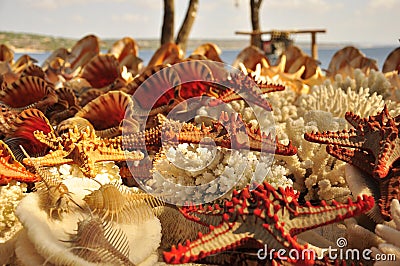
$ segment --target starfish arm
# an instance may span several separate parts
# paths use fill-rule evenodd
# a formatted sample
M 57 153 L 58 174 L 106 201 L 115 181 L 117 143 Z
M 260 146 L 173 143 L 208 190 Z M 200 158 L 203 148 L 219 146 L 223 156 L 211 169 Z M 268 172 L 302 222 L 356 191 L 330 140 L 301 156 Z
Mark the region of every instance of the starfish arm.
M 384 178 L 388 175 L 390 170 L 393 166 L 398 159 L 399 161 L 400 155 L 400 139 L 396 138 L 393 142 L 393 143 L 388 142 L 381 146 L 380 150 L 379 150 L 377 158 L 376 165 L 374 169 L 374 173 L 380 178 Z
M 378 201 L 378 205 L 381 211 L 383 217 L 386 221 L 390 221 L 392 216 L 390 210 L 390 206 L 393 199 L 400 200 L 400 187 L 399 189 L 400 183 L 400 168 L 395 168 L 397 169 L 393 169 L 385 179 L 379 180 L 380 199 Z
M 68 153 L 62 150 L 58 150 L 51 152 L 42 157 L 30 158 L 24 158 L 23 161 L 24 164 L 30 166 L 35 166 L 35 164 L 38 164 L 42 166 L 55 166 L 65 164 L 69 164 L 73 163 L 73 159 L 66 158 L 64 157 L 68 155 Z
M 178 247 L 172 246 L 171 251 L 162 253 L 165 261 L 165 262 L 173 264 L 186 263 L 198 260 L 208 256 L 231 248 L 232 247 L 237 246 L 252 236 L 248 233 L 236 234 L 233 232 L 241 225 L 238 223 L 229 224 L 227 223 L 223 223 L 216 227 L 210 226 L 210 233 L 204 235 L 199 232 L 199 238 L 192 242 L 187 241 L 185 246 L 179 244 Z M 223 246 L 221 247 L 222 242 Z

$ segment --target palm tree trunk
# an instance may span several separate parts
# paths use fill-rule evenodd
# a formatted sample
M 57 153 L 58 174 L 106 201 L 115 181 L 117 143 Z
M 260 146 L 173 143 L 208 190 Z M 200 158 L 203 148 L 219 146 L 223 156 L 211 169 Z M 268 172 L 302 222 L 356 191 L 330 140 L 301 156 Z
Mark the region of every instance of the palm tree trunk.
M 176 42 L 185 53 L 187 45 L 187 44 L 190 32 L 197 14 L 198 6 L 198 0 L 190 0 L 188 8 L 186 14 L 185 18 L 182 24 L 176 39 Z
M 174 40 L 174 0 L 164 0 L 164 13 L 162 29 L 161 41 L 161 45 L 162 45 L 169 42 L 173 42 Z

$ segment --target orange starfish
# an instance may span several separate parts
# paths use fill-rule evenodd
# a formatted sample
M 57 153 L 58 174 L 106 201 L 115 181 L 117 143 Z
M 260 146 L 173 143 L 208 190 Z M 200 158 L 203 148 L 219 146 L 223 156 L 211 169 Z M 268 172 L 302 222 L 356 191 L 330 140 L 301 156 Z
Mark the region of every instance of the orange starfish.
M 43 166 L 52 166 L 64 164 L 70 164 L 74 163 L 78 165 L 84 174 L 89 177 L 93 177 L 96 175 L 95 166 L 95 162 L 106 161 L 126 161 L 139 160 L 143 159 L 143 153 L 136 151 L 127 152 L 114 142 L 110 142 L 96 136 L 94 131 L 92 131 L 88 128 L 80 132 L 76 126 L 74 130 L 70 130 L 59 137 L 57 137 L 53 131 L 46 134 L 41 131 L 35 131 L 34 135 L 36 139 L 50 147 L 53 151 L 42 157 L 32 158 L 28 159 L 26 158 L 22 161 L 28 165 L 33 166 L 35 162 Z

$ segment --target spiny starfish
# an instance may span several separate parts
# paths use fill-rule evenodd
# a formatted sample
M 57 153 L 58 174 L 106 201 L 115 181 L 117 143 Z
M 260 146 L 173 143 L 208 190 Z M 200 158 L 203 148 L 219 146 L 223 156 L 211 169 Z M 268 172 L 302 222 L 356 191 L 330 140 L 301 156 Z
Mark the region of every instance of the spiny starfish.
M 323 200 L 320 206 L 312 206 L 309 201 L 302 207 L 298 202 L 299 193 L 290 188 L 281 188 L 277 190 L 265 181 L 254 190 L 250 191 L 248 186 L 240 192 L 233 191 L 232 200 L 225 200 L 223 207 L 216 204 L 205 207 L 187 206 L 181 208 L 181 213 L 188 219 L 209 226 L 210 232 L 204 235 L 200 233 L 197 239 L 192 242 L 188 241 L 184 246 L 179 244 L 177 248 L 173 246 L 169 252 L 163 252 L 164 260 L 168 263 L 184 263 L 198 260 L 213 254 L 241 246 L 251 239 L 258 241 L 262 245 L 267 245 L 269 250 L 273 249 L 297 250 L 300 254 L 309 246 L 298 244 L 295 235 L 308 230 L 324 225 L 340 221 L 358 215 L 371 209 L 374 204 L 373 197 L 367 196 L 359 197 L 355 203 L 350 200 L 345 204 L 334 201 L 328 206 Z M 315 257 L 311 256 L 303 261 L 287 261 L 299 264 L 313 265 Z
M 377 197 L 379 207 L 382 215 L 385 220 L 390 220 L 390 204 L 393 199 L 400 199 L 400 167 L 399 163 L 400 155 L 400 140 L 399 136 L 400 124 L 400 115 L 394 118 L 390 116 L 386 105 L 381 112 L 374 116 L 363 118 L 351 112 L 346 113 L 345 118 L 354 128 L 349 130 L 345 130 L 338 132 L 318 132 L 306 133 L 304 136 L 306 140 L 325 144 L 329 144 L 326 149 L 328 153 L 337 158 L 355 166 L 369 175 L 374 183 L 379 189 Z M 371 190 L 376 191 L 375 185 Z
M 272 108 L 268 101 L 260 95 L 263 94 L 284 90 L 285 86 L 281 84 L 273 84 L 254 80 L 252 76 L 248 76 L 242 73 L 229 73 L 224 69 L 223 64 L 209 61 L 205 64 L 203 61 L 193 60 L 170 66 L 156 66 L 147 70 L 128 84 L 126 91 L 133 96 L 135 103 L 135 110 L 140 113 L 140 109 L 148 111 L 153 115 L 170 110 L 178 104 L 192 98 L 206 96 L 216 99 L 209 102 L 210 106 L 244 99 L 267 110 L 271 110 Z M 222 69 L 225 73 L 225 78 L 215 78 L 211 68 Z
M 6 185 L 12 180 L 23 182 L 35 182 L 41 179 L 39 176 L 30 172 L 20 163 L 16 160 L 12 152 L 9 148 L 4 142 L 0 140 L 0 185 Z
M 367 118 L 363 118 L 351 112 L 347 112 L 345 115 L 346 120 L 354 127 L 353 129 L 334 132 L 318 132 L 306 133 L 304 136 L 306 140 L 330 145 L 327 146 L 327 152 L 339 159 L 347 162 L 370 174 L 375 178 L 385 178 L 388 174 L 393 165 L 400 157 L 400 140 L 399 136 L 400 124 L 400 115 L 394 118 L 390 116 L 386 105 L 383 110 L 375 116 L 371 116 Z M 350 148 L 338 148 L 338 146 L 348 147 Z
M 272 153 L 290 156 L 296 154 L 297 150 L 290 141 L 288 145 L 279 144 L 277 137 L 274 141 L 270 135 L 263 134 L 259 129 L 253 129 L 250 125 L 243 121 L 240 115 L 236 116 L 233 113 L 230 117 L 227 113 L 223 112 L 219 120 L 214 122 L 211 126 L 204 126 L 198 127 L 193 124 L 171 120 L 160 114 L 156 117 L 156 127 L 143 131 L 137 133 L 129 134 L 116 138 L 121 145 L 127 149 L 140 149 L 158 152 L 162 146 L 163 142 L 166 144 L 191 143 L 198 144 L 211 144 L 211 140 L 218 146 L 230 149 L 247 149 L 253 151 Z
M 51 166 L 74 163 L 78 165 L 84 174 L 89 177 L 94 177 L 96 174 L 95 167 L 95 163 L 101 161 L 122 161 L 139 160 L 143 159 L 143 154 L 137 151 L 125 152 L 116 142 L 110 142 L 96 136 L 94 131 L 88 128 L 80 132 L 76 126 L 74 129 L 57 137 L 53 131 L 46 134 L 41 131 L 35 131 L 34 135 L 36 139 L 50 147 L 53 151 L 42 157 L 32 158 L 28 159 L 26 158 L 22 161 L 27 165 L 33 166 L 36 161 L 42 166 Z

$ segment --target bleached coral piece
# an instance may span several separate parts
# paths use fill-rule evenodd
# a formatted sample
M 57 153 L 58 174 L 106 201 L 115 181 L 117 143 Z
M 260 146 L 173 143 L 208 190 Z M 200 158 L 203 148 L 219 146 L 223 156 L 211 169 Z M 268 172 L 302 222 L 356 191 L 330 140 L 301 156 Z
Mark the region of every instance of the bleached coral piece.
M 19 231 L 22 227 L 15 215 L 15 208 L 23 198 L 25 194 L 27 187 L 26 183 L 15 182 L 17 181 L 12 181 L 5 186 L 0 186 L 0 243 L 3 243 L 12 238 L 15 233 Z
M 325 146 L 304 140 L 304 132 L 318 131 L 321 129 L 334 131 L 343 129 L 346 124 L 342 118 L 334 117 L 331 113 L 319 110 L 312 110 L 305 113 L 304 118 L 301 117 L 295 120 L 289 118 L 286 124 L 286 133 L 288 137 L 298 149 L 297 155 L 291 156 L 275 156 L 279 160 L 285 162 L 284 166 L 295 179 L 294 188 L 304 192 L 307 188 L 306 200 L 330 200 L 334 199 L 338 201 L 344 200 L 350 193 L 344 178 L 344 163 L 334 159 L 325 151 Z
M 374 264 L 375 266 L 388 265 L 398 265 L 398 261 L 400 260 L 400 205 L 398 200 L 394 199 L 391 203 L 390 209 L 392 214 L 393 219 L 393 223 L 378 224 L 375 229 L 375 233 L 385 241 L 379 244 L 374 248 L 372 249 L 374 255 L 379 254 L 382 256 L 382 253 L 387 258 L 394 255 L 395 257 L 395 261 L 378 261 Z
M 224 195 L 228 196 L 233 188 L 240 189 L 249 184 L 255 182 L 260 183 L 267 180 L 276 185 L 288 186 L 292 186 L 292 181 L 286 177 L 286 170 L 281 166 L 274 166 L 270 172 L 272 156 L 268 156 L 264 157 L 256 152 L 222 149 L 218 147 L 214 149 L 201 148 L 196 145 L 179 144 L 176 148 L 170 148 L 165 152 L 165 156 L 159 156 L 154 164 L 154 168 L 153 179 L 147 180 L 147 185 L 153 189 L 155 194 L 166 195 L 173 195 L 175 200 L 180 202 L 193 201 L 208 202 Z
M 320 110 L 332 113 L 333 117 L 344 117 L 345 113 L 350 110 L 361 117 L 366 117 L 371 115 L 375 115 L 378 111 L 383 109 L 385 102 L 381 96 L 375 93 L 371 94 L 369 88 L 360 88 L 359 91 L 353 91 L 350 87 L 346 88 L 337 88 L 326 82 L 325 85 L 318 86 L 314 86 L 310 94 L 300 96 L 297 102 L 299 107 L 298 112 L 300 116 L 304 115 L 307 111 L 314 110 Z

